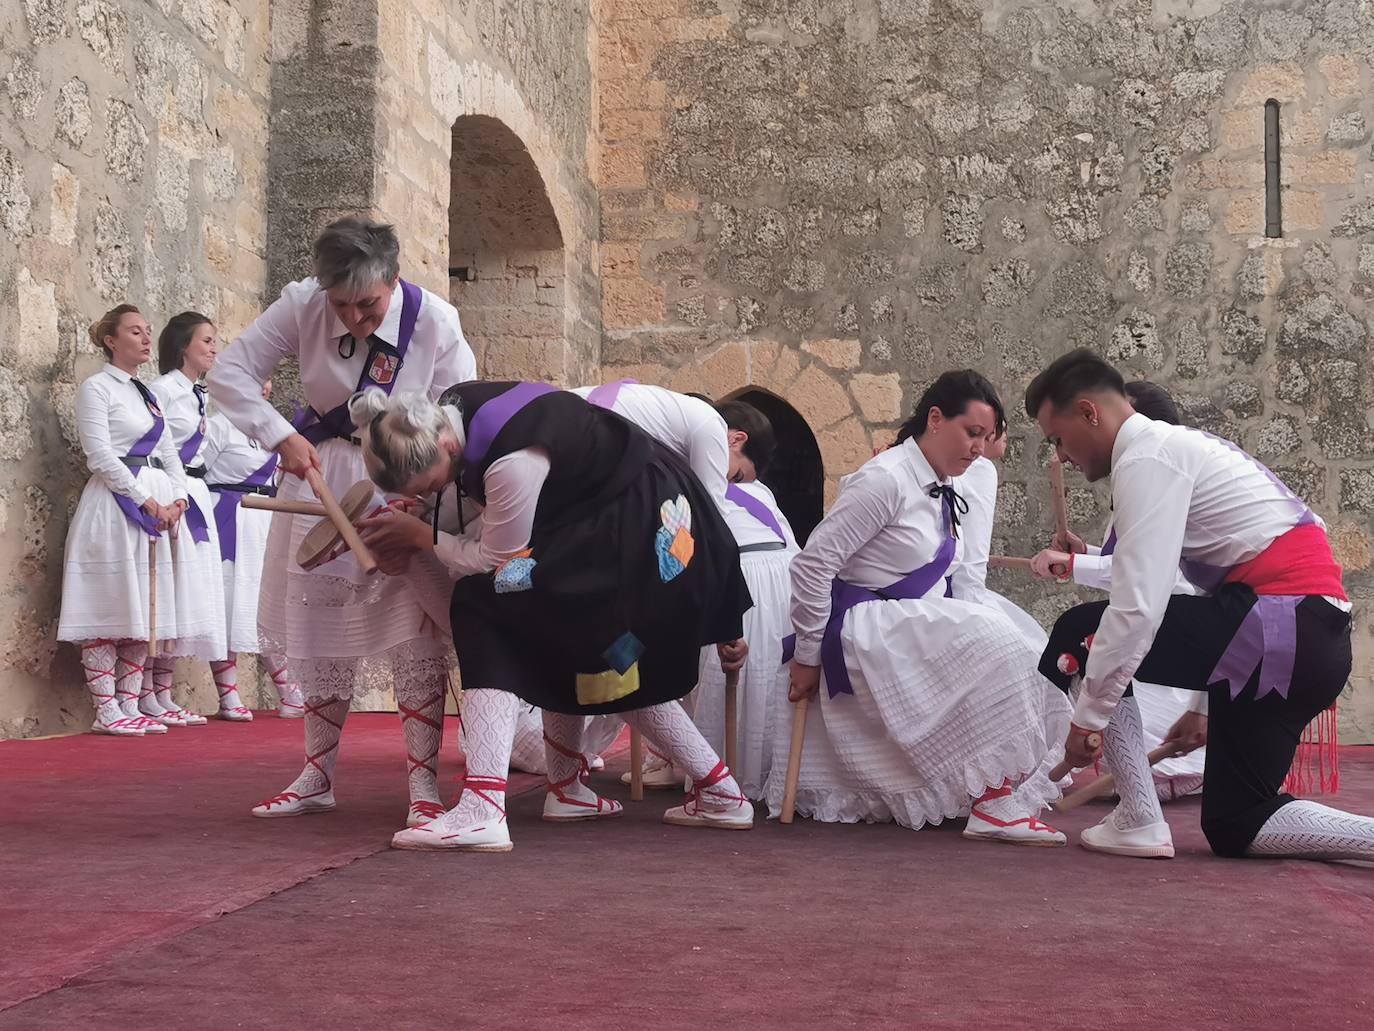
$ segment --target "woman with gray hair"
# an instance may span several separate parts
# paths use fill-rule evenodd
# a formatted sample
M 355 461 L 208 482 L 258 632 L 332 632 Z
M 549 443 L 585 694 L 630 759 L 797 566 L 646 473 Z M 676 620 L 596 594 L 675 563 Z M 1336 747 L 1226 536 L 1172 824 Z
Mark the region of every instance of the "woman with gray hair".
M 348 398 L 365 389 L 418 391 L 435 399 L 448 386 L 475 378 L 475 359 L 463 335 L 456 310 L 446 300 L 400 279 L 399 244 L 393 227 L 350 216 L 328 225 L 314 245 L 314 277 L 286 285 L 281 296 L 219 358 L 209 378 L 210 395 L 237 429 L 279 453 L 284 476 L 278 496 L 294 500 L 314 500 L 304 474 L 315 468 L 337 496 L 367 476 L 357 434 L 348 412 Z M 285 654 L 290 679 L 298 683 L 306 700 L 305 737 L 306 765 L 287 789 L 252 810 L 257 817 L 288 817 L 332 810 L 335 806 L 333 774 L 341 732 L 353 696 L 393 687 L 407 745 L 410 804 L 407 825 L 418 826 L 442 812 L 436 773 L 445 697 L 453 656 L 442 614 L 437 623 L 422 602 L 434 593 L 414 589 L 427 576 L 444 577 L 438 564 L 421 556 L 404 576 L 367 576 L 349 551 L 309 571 L 294 563 L 295 550 L 317 519 L 276 512 L 267 542 L 258 617 L 263 652 Z M 263 387 L 282 360 L 297 359 L 306 408 L 290 423 L 263 398 Z

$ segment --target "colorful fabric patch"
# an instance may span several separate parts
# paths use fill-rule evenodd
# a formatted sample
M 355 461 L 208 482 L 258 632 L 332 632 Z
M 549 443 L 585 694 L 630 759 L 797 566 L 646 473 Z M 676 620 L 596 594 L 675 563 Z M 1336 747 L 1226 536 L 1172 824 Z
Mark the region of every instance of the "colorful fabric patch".
M 537 562 L 530 557 L 530 549 L 526 549 L 501 564 L 495 572 L 494 581 L 495 592 L 499 594 L 520 592 L 532 589 L 532 574 Z
M 639 690 L 639 670 L 636 662 L 623 674 L 611 669 L 593 674 L 576 673 L 576 693 L 579 704 L 588 706 L 605 704 L 619 700 Z
M 694 553 L 694 541 L 690 533 L 691 521 L 691 509 L 686 497 L 680 494 L 677 498 L 663 502 L 659 511 L 663 525 L 656 533 L 655 545 L 659 563 L 660 576 L 663 582 L 669 582 L 681 573 L 691 561 Z
M 609 648 L 602 652 L 602 656 L 611 668 L 622 674 L 626 673 L 635 663 L 645 650 L 641 641 L 633 633 L 627 632 L 619 637 Z

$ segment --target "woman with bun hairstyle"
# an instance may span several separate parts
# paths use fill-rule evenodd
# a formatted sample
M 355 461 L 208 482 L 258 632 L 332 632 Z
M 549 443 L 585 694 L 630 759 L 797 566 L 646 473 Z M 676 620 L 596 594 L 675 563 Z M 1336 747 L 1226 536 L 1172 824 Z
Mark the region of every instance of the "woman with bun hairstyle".
M 168 530 L 178 525 L 186 506 L 185 476 L 156 397 L 135 375 L 152 354 L 151 328 L 136 306 L 122 303 L 106 313 L 89 328 L 91 342 L 105 353 L 109 363 L 79 386 L 76 407 L 78 433 L 90 473 L 67 533 L 58 639 L 79 644 L 86 683 L 96 710 L 92 732 L 114 736 L 140 736 L 167 732 L 167 724 L 140 713 L 139 702 L 151 636 L 161 641 L 177 637 L 178 611 Z M 155 626 L 149 626 L 150 546 L 155 553 L 151 575 L 156 577 Z

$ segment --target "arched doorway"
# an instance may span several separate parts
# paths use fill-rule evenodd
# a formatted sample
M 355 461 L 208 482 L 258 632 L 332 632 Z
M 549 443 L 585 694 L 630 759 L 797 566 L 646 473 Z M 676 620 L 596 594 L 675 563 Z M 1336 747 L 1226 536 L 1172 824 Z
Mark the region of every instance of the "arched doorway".
M 799 543 L 803 545 L 824 514 L 824 470 L 820 451 L 815 437 L 805 419 L 785 400 L 760 388 L 750 387 L 730 394 L 727 399 L 742 401 L 759 409 L 771 422 L 778 443 L 775 456 L 763 480 L 772 491 L 793 529 Z
M 464 332 L 476 355 L 480 374 L 485 378 L 559 380 L 565 368 L 565 273 L 563 236 L 541 174 L 521 139 L 499 119 L 478 115 L 458 117 L 452 129 L 449 276 L 451 302 L 459 309 Z

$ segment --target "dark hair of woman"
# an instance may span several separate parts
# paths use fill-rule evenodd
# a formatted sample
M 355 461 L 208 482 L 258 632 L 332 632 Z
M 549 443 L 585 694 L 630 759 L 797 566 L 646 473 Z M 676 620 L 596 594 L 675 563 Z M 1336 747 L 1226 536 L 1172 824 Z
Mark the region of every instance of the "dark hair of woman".
M 160 373 L 164 374 L 180 369 L 183 363 L 184 356 L 198 326 L 213 323 L 209 318 L 199 312 L 187 311 L 173 316 L 163 328 L 158 339 L 158 360 Z
M 937 407 L 946 418 L 952 418 L 964 413 L 971 402 L 984 402 L 993 409 L 995 417 L 994 437 L 1004 432 L 1007 424 L 1003 406 L 997 391 L 989 381 L 975 370 L 967 369 L 944 372 L 923 393 L 912 415 L 900 428 L 895 444 L 899 445 L 909 438 L 918 438 L 926 432 L 930 410 Z
M 715 406 L 717 411 L 724 419 L 729 429 L 745 433 L 747 437 L 742 449 L 743 453 L 753 464 L 758 475 L 762 476 L 770 463 L 776 448 L 776 436 L 771 422 L 763 412 L 744 401 L 726 401 Z

